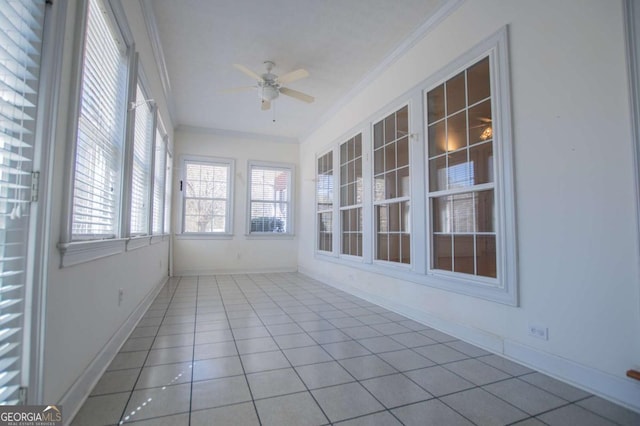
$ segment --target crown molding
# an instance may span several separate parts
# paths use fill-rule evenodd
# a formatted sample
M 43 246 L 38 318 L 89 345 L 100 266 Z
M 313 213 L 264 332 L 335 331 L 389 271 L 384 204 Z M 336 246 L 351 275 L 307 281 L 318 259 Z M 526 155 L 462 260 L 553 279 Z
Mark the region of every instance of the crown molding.
M 341 110 L 345 106 L 358 95 L 375 80 L 379 77 L 399 59 L 421 40 L 434 28 L 462 5 L 466 0 L 443 0 L 439 9 L 432 14 L 375 67 L 371 70 L 352 88 L 329 109 L 321 116 L 315 125 L 311 127 L 309 131 L 299 136 L 301 143 L 305 141 L 314 133 Z
M 162 46 L 158 30 L 156 18 L 152 8 L 152 0 L 139 0 L 144 20 L 149 38 L 152 48 L 157 70 L 160 76 L 163 92 L 167 105 L 169 113 L 169 119 L 174 126 L 176 122 L 175 108 L 168 71 Z
M 197 126 L 185 125 L 180 124 L 176 127 L 175 132 L 216 135 L 219 136 L 241 139 L 261 141 L 291 144 L 299 144 L 299 139 L 291 137 L 273 135 L 240 131 L 225 129 L 210 128 Z

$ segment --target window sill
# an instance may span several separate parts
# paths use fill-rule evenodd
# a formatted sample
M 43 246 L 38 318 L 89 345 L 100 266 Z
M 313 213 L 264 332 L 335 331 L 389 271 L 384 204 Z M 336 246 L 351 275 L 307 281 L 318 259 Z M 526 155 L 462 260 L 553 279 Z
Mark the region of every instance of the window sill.
M 295 234 L 287 233 L 277 233 L 267 232 L 265 233 L 255 233 L 245 234 L 245 238 L 250 240 L 254 239 L 256 240 L 279 239 L 292 240 L 295 238 Z
M 485 281 L 467 279 L 463 276 L 448 275 L 430 272 L 425 274 L 413 271 L 409 265 L 396 265 L 390 262 L 376 261 L 372 263 L 367 262 L 360 258 L 352 257 L 336 256 L 330 253 L 316 251 L 315 256 L 317 260 L 325 261 L 357 269 L 423 285 L 495 302 L 511 306 L 518 306 L 518 301 L 515 284 L 511 284 L 511 289 L 501 286 L 497 279 L 491 284 Z
M 67 243 L 59 243 L 58 248 L 61 254 L 61 260 L 60 267 L 66 267 L 71 266 L 91 261 L 105 257 L 125 252 L 127 248 L 127 239 L 110 239 L 104 240 L 83 241 Z
M 150 245 L 151 237 L 151 236 L 146 235 L 144 236 L 138 236 L 129 238 L 126 245 L 126 250 L 129 251 L 133 250 Z
M 161 242 L 164 241 L 164 235 L 160 234 L 158 235 L 152 235 L 151 237 L 150 244 L 153 245 Z
M 229 240 L 233 239 L 234 235 L 226 233 L 185 233 L 181 234 L 176 234 L 175 237 L 178 240 Z

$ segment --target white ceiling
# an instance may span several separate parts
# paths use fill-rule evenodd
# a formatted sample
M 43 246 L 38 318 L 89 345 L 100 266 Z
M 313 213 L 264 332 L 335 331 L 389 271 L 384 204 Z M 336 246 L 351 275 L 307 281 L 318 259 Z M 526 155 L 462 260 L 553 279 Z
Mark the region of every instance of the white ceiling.
M 347 93 L 385 60 L 393 51 L 442 6 L 443 0 L 161 0 L 148 1 L 152 6 L 166 63 L 177 125 L 264 135 L 286 139 L 298 139 L 316 126 L 321 117 L 344 98 Z M 261 111 L 257 91 L 229 94 L 219 92 L 224 89 L 255 84 L 250 78 L 232 67 L 234 63 L 242 64 L 259 74 L 264 73 L 264 60 L 276 62 L 275 74 L 281 75 L 299 68 L 309 70 L 309 78 L 289 83 L 288 87 L 315 96 L 315 103 L 308 104 L 283 96 L 274 101 L 276 123 L 272 122 L 274 111 Z

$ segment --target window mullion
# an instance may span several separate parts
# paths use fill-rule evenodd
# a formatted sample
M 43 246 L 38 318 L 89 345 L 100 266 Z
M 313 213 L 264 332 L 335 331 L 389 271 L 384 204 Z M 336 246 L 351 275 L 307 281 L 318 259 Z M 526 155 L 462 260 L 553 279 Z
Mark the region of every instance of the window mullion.
M 151 109 L 151 140 L 149 157 L 150 157 L 148 181 L 149 181 L 149 189 L 147 199 L 147 209 L 149 213 L 147 219 L 147 234 L 152 235 L 154 230 L 153 228 L 155 199 L 155 188 L 156 183 L 155 176 L 156 144 L 157 109 L 157 105 L 153 102 Z
M 126 100 L 127 100 L 127 111 L 125 125 L 125 136 L 123 153 L 124 159 L 121 198 L 121 204 L 120 237 L 129 237 L 131 232 L 131 206 L 132 188 L 133 158 L 135 127 L 135 109 L 130 106 L 135 105 L 137 85 L 139 56 L 132 45 L 129 51 L 129 75 Z

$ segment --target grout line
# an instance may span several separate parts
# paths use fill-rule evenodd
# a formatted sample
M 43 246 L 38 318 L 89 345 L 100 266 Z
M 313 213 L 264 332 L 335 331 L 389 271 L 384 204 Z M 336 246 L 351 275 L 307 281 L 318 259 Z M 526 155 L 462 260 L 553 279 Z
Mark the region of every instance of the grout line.
M 130 402 L 134 392 L 136 391 L 136 386 L 141 376 L 150 353 L 154 344 L 157 333 L 152 342 L 148 350 L 142 365 L 139 371 L 133 386 L 130 392 L 121 414 L 119 418 L 118 424 L 123 424 L 127 413 L 127 408 Z M 171 302 L 175 296 L 176 291 L 182 278 L 178 278 L 175 287 L 171 292 L 170 299 L 168 303 L 161 321 L 161 325 L 165 317 Z M 162 293 L 162 289 L 152 303 L 153 304 Z M 172 281 L 171 277 L 165 286 L 170 286 Z

